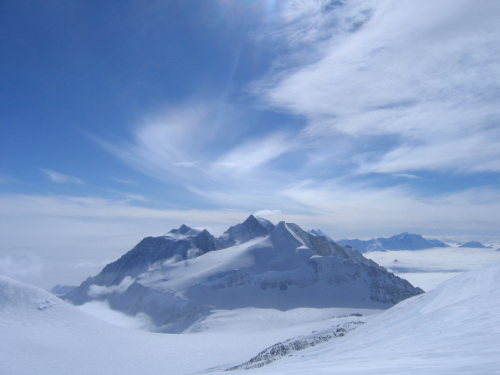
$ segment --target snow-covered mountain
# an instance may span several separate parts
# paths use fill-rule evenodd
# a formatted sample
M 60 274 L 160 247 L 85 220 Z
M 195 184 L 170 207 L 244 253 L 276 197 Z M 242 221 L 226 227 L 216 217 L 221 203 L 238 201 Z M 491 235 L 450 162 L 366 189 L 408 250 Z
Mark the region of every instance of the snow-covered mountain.
M 327 240 L 331 242 L 335 242 L 334 240 L 319 229 L 313 229 L 308 232 L 317 236 L 322 236 L 326 238 L 327 238 Z
M 261 237 L 270 234 L 274 226 L 270 221 L 262 218 L 257 218 L 252 215 L 250 215 L 243 223 L 230 227 L 222 236 L 218 238 L 219 242 L 225 247 L 229 247 L 243 243 L 257 237 Z
M 174 229 L 163 236 L 157 237 L 146 237 L 131 250 L 116 261 L 109 264 L 95 277 L 90 277 L 79 286 L 66 295 L 65 298 L 75 304 L 81 304 L 93 300 L 99 293 L 96 288 L 90 289 L 91 286 L 97 286 L 111 290 L 119 290 L 129 283 L 129 280 L 135 279 L 139 275 L 147 271 L 155 264 L 166 261 L 175 262 L 193 258 L 211 251 L 218 250 L 223 247 L 218 240 L 209 233 L 206 229 L 201 231 L 183 225 L 178 229 Z
M 464 248 L 489 248 L 481 243 L 476 241 L 471 241 L 460 245 L 459 247 Z
M 146 313 L 161 332 L 180 332 L 215 309 L 236 309 L 250 307 L 286 310 L 304 307 L 348 307 L 385 309 L 407 298 L 424 292 L 419 288 L 415 288 L 405 280 L 399 278 L 374 262 L 363 257 L 358 251 L 330 242 L 324 237 L 305 232 L 295 224 L 281 222 L 274 227 L 251 216 L 244 223 L 231 227 L 218 241 L 206 231 L 194 232 L 185 226 L 164 236 L 156 238 L 148 237 L 117 261 L 106 266 L 100 274 L 83 282 L 80 286 L 64 297 L 76 305 L 93 300 L 106 300 L 112 308 L 130 315 Z M 221 242 L 237 245 L 222 249 Z
M 350 246 L 362 253 L 374 251 L 401 250 L 421 250 L 436 247 L 449 247 L 449 245 L 434 239 L 428 240 L 417 234 L 410 234 L 406 232 L 387 238 L 378 238 L 365 241 L 356 239 L 350 240 L 345 239 L 337 241 L 338 244 L 342 246 Z

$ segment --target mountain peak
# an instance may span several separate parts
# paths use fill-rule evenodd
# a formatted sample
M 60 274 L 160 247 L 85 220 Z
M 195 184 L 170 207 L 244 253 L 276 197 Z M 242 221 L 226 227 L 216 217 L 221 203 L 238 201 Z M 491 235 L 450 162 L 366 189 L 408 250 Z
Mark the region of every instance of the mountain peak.
M 184 224 L 183 223 L 179 229 L 172 229 L 169 233 L 180 235 L 186 235 L 186 234 L 193 229 Z
M 225 247 L 228 247 L 240 244 L 250 240 L 257 237 L 267 236 L 271 232 L 274 227 L 274 225 L 266 220 L 262 221 L 258 219 L 255 216 L 251 215 L 242 223 L 231 227 L 217 240 Z
M 477 241 L 472 241 L 465 243 L 458 247 L 465 248 L 487 248 L 487 246 L 485 246 L 481 243 Z
M 251 214 L 242 224 L 247 225 L 253 225 L 260 224 L 258 220 L 256 219 L 254 215 Z

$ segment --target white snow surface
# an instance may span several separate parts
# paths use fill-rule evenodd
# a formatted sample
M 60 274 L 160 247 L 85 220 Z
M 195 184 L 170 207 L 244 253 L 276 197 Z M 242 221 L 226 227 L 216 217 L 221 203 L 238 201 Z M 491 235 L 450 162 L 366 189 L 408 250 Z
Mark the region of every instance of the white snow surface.
M 90 315 L 41 289 L 21 283 L 4 276 L 0 276 L 0 375 L 35 374 L 94 374 L 188 374 L 216 367 L 225 368 L 239 364 L 263 348 L 295 336 L 330 327 L 338 320 L 335 316 L 359 312 L 363 314 L 379 313 L 375 310 L 333 309 L 297 309 L 284 312 L 276 310 L 251 308 L 229 311 L 217 311 L 206 319 L 193 325 L 185 334 L 172 334 L 154 333 L 124 328 L 109 324 Z
M 204 372 L 219 373 L 228 368 L 245 362 L 266 348 L 288 339 L 331 328 L 349 319 L 334 317 L 360 311 L 364 316 L 371 311 L 348 309 L 297 309 L 286 311 L 250 308 L 227 311 L 219 310 L 188 328 L 184 334 L 162 334 L 122 328 L 105 323 L 68 304 L 47 292 L 0 276 L 0 374 L 136 374 L 140 373 L 173 375 Z M 258 374 L 500 374 L 500 263 L 496 263 L 448 280 L 426 294 L 408 299 L 382 313 L 360 318 L 366 323 L 340 337 L 313 347 L 298 351 L 259 369 L 247 370 Z
M 414 286 L 422 288 L 424 291 L 428 291 L 445 281 L 465 272 L 473 270 L 489 264 L 500 262 L 500 252 L 494 251 L 498 246 L 491 248 L 460 248 L 457 243 L 450 246 L 452 247 L 442 248 L 434 248 L 416 251 L 412 251 L 408 250 L 404 251 L 370 252 L 362 254 L 367 258 L 386 268 L 398 276 L 407 280 Z M 396 258 L 399 262 L 393 262 Z
M 425 294 L 408 299 L 370 320 L 341 339 L 336 339 L 322 345 L 295 353 L 290 357 L 282 359 L 260 369 L 250 370 L 256 374 L 371 374 L 500 374 L 500 263 L 496 263 L 451 279 Z

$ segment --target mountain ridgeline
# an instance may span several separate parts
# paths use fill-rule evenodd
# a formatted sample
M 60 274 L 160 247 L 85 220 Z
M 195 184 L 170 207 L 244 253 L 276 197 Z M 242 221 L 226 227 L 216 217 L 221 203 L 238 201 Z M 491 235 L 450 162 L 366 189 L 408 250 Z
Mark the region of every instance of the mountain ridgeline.
M 386 251 L 390 250 L 394 251 L 405 250 L 422 250 L 437 247 L 449 247 L 449 245 L 437 240 L 432 239 L 428 240 L 417 234 L 410 234 L 406 232 L 387 238 L 380 238 L 368 240 L 361 240 L 357 239 L 349 240 L 345 239 L 337 241 L 338 244 L 344 246 L 350 246 L 362 253 L 374 251 Z
M 63 298 L 77 305 L 94 300 L 107 301 L 112 308 L 130 315 L 147 314 L 158 331 L 176 333 L 182 332 L 194 323 L 201 320 L 215 309 L 234 309 L 252 307 L 286 310 L 303 307 L 344 307 L 385 309 L 409 297 L 419 294 L 424 292 L 391 273 L 349 246 L 341 246 L 322 235 L 305 232 L 296 224 L 281 222 L 275 226 L 269 221 L 251 215 L 245 221 L 230 228 L 218 239 L 205 230 L 195 230 L 184 225 L 160 237 L 147 237 L 117 261 L 109 264 L 96 276 L 90 277 Z

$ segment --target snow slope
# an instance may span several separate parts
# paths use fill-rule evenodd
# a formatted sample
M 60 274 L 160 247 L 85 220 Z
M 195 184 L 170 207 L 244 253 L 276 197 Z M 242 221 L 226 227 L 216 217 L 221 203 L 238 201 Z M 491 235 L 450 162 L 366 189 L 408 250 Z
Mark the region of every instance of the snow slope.
M 215 374 L 245 363 L 262 351 L 268 360 L 273 350 L 264 351 L 279 342 L 292 350 L 263 368 L 251 370 L 253 374 L 493 374 L 500 373 L 500 262 L 461 275 L 442 284 L 428 293 L 405 300 L 382 314 L 369 317 L 335 317 L 335 315 L 351 314 L 354 310 L 322 309 L 296 309 L 284 312 L 275 310 L 250 308 L 228 311 L 218 311 L 193 325 L 185 335 L 158 334 L 121 328 L 107 324 L 84 313 L 47 292 L 0 276 L 0 375 L 45 373 L 50 374 L 154 374 L 165 373 L 170 375 L 209 372 Z M 337 337 L 321 342 L 328 332 L 337 333 Z M 309 344 L 296 346 L 296 342 Z
M 216 311 L 204 320 L 197 323 L 190 331 L 197 333 L 176 335 L 153 333 L 119 327 L 106 323 L 83 312 L 44 290 L 18 282 L 0 275 L 0 375 L 39 374 L 63 375 L 72 374 L 124 374 L 166 374 L 173 375 L 194 373 L 208 368 L 233 366 L 244 361 L 262 348 L 287 338 L 317 330 L 325 329 L 339 320 L 336 316 L 360 312 L 364 315 L 377 311 L 344 309 L 299 309 L 283 312 L 275 310 L 247 309 L 228 311 Z
M 386 309 L 401 300 L 423 292 L 404 280 L 397 277 L 356 251 L 330 243 L 326 238 L 305 232 L 296 225 L 280 222 L 266 237 L 257 237 L 238 245 L 215 251 L 208 251 L 196 257 L 179 261 L 167 259 L 150 266 L 147 271 L 139 274 L 128 271 L 128 276 L 114 264 L 105 268 L 98 276 L 89 279 L 67 296 L 68 300 L 76 304 L 91 300 L 108 301 L 111 308 L 133 316 L 144 313 L 150 316 L 158 331 L 174 333 L 179 333 L 200 319 L 219 309 L 230 310 L 250 307 L 289 310 L 299 308 L 347 308 Z M 237 226 L 228 232 L 236 243 L 242 238 L 248 238 L 243 233 L 257 233 Z M 135 263 L 133 256 L 124 256 L 127 265 Z M 252 219 L 250 229 L 260 225 L 256 219 Z
M 461 275 L 445 282 L 426 294 L 407 299 L 385 312 L 375 317 L 342 338 L 338 338 L 321 345 L 299 351 L 252 372 L 256 374 L 371 374 L 500 374 L 500 262 Z

